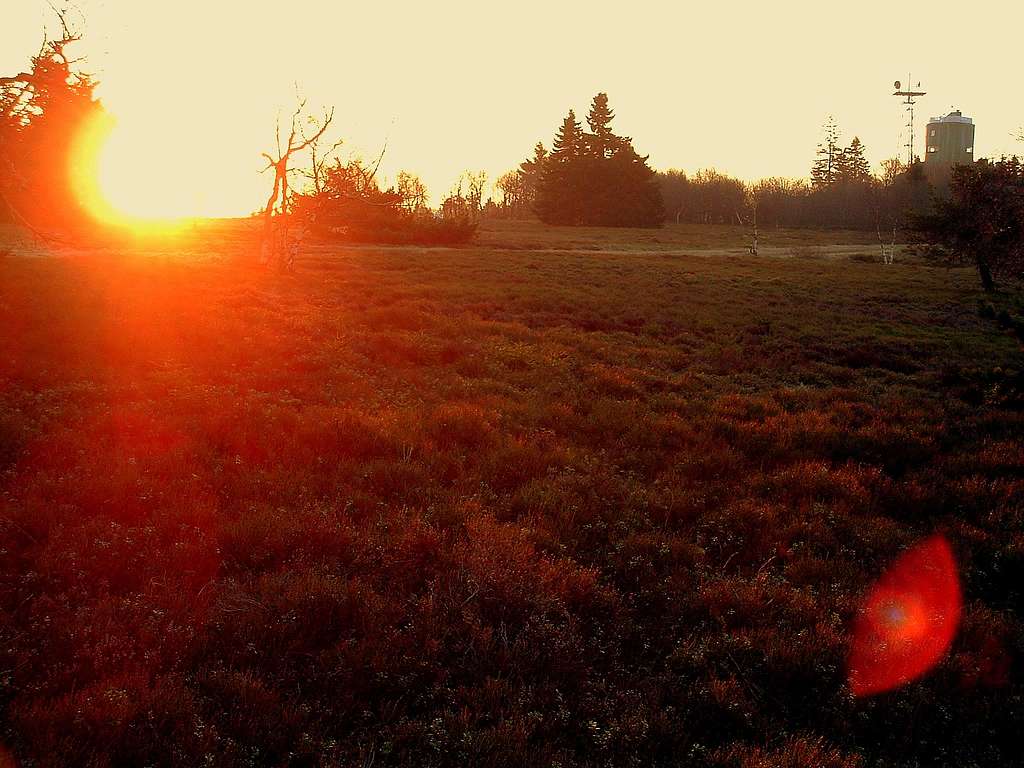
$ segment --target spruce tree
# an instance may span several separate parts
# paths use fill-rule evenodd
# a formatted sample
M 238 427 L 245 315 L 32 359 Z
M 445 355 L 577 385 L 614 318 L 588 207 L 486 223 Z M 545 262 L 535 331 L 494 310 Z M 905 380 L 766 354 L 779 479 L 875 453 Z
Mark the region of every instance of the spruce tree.
M 870 165 L 864 154 L 864 147 L 858 137 L 854 137 L 849 146 L 840 153 L 836 177 L 836 181 L 843 183 L 865 184 L 870 182 L 872 178 Z
M 532 158 L 529 158 L 520 164 L 520 170 L 528 176 L 532 176 L 538 173 L 543 166 L 544 162 L 548 156 L 547 150 L 542 142 L 537 142 L 534 148 L 534 154 Z
M 824 132 L 824 137 L 817 150 L 817 158 L 812 167 L 811 174 L 812 186 L 817 189 L 825 188 L 834 184 L 837 179 L 838 166 L 840 162 L 839 132 L 838 127 L 833 117 L 829 116 L 823 128 Z
M 611 122 L 614 118 L 614 112 L 610 109 L 607 94 L 601 91 L 594 98 L 587 119 L 591 132 L 588 143 L 593 154 L 599 157 L 608 157 L 614 150 L 614 135 L 611 130 Z
M 544 163 L 534 205 L 537 216 L 547 223 L 576 225 L 582 222 L 583 170 L 580 163 L 583 149 L 583 130 L 572 109 L 565 118 L 554 139 L 552 152 Z
M 533 157 L 522 162 L 519 167 L 519 173 L 522 179 L 522 187 L 523 205 L 532 206 L 535 200 L 549 154 L 541 141 L 535 145 Z
M 587 122 L 593 133 L 584 134 L 572 111 L 565 118 L 553 142 L 553 151 L 543 162 L 543 170 L 534 205 L 538 217 L 544 222 L 554 224 L 609 226 L 659 226 L 664 218 L 663 202 L 654 172 L 647 163 L 647 158 L 637 154 L 629 138 L 613 135 L 610 124 L 614 116 L 608 105 L 607 94 L 600 93 L 594 98 Z
M 582 149 L 583 137 L 582 127 L 575 115 L 574 110 L 570 109 L 558 131 L 553 142 L 552 159 L 558 162 L 564 162 L 578 156 Z
M 611 135 L 610 123 L 614 118 L 614 113 L 610 108 L 607 94 L 601 91 L 593 98 L 591 108 L 587 119 L 589 127 L 594 134 L 598 134 Z

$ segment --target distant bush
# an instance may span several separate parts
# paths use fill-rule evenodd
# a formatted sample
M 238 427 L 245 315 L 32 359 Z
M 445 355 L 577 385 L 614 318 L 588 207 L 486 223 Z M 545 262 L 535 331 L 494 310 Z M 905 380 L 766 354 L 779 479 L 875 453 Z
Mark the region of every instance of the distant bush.
M 332 225 L 327 221 L 323 228 L 315 228 L 328 239 L 335 239 L 355 243 L 371 243 L 395 245 L 423 245 L 438 246 L 466 244 L 474 239 L 479 223 L 470 217 L 451 217 L 429 212 L 415 214 L 397 213 L 379 213 L 375 215 L 348 219 L 341 212 Z
M 371 243 L 401 245 L 455 245 L 467 243 L 475 237 L 479 219 L 474 210 L 450 198 L 434 213 L 418 200 L 410 200 L 403 188 L 382 190 L 371 172 L 356 160 L 343 165 L 340 161 L 324 170 L 320 191 L 309 191 L 294 198 L 294 215 L 313 235 L 326 239 L 357 243 Z

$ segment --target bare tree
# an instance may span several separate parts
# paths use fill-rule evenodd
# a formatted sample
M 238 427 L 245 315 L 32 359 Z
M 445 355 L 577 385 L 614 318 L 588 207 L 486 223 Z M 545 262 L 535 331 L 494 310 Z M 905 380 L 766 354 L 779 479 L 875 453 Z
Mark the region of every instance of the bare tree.
M 881 162 L 881 173 L 879 178 L 883 187 L 887 188 L 893 186 L 898 178 L 906 169 L 902 161 L 897 157 L 892 157 Z
M 310 164 L 308 168 L 301 171 L 312 184 L 314 194 L 319 195 L 323 190 L 323 184 L 327 168 L 337 160 L 337 152 L 343 144 L 343 140 L 339 139 L 328 147 L 320 147 L 323 134 L 319 120 L 311 116 L 307 120 L 309 131 L 305 128 L 299 127 L 303 140 L 309 138 Z
M 397 178 L 397 192 L 401 197 L 401 206 L 410 213 L 418 213 L 427 207 L 427 190 L 421 179 L 415 175 L 405 171 L 399 171 Z
M 462 184 L 464 180 L 466 187 L 466 192 L 464 196 L 469 206 L 474 212 L 479 213 L 483 207 L 483 195 L 486 187 L 487 177 L 486 172 L 481 170 L 476 172 L 465 171 L 459 181 L 459 190 L 461 195 Z
M 497 179 L 495 186 L 501 194 L 501 207 L 508 216 L 515 216 L 526 204 L 526 181 L 525 174 L 520 170 L 516 169 L 505 173 Z
M 289 267 L 292 259 L 288 246 L 287 218 L 291 203 L 291 192 L 289 184 L 289 173 L 295 170 L 289 167 L 295 157 L 318 142 L 326 132 L 333 119 L 334 109 L 326 110 L 322 119 L 306 118 L 314 128 L 308 135 L 304 133 L 301 126 L 307 101 L 297 96 L 298 104 L 291 117 L 287 140 L 283 144 L 280 117 L 275 125 L 276 156 L 265 152 L 262 156 L 268 161 L 264 171 L 274 170 L 273 188 L 263 211 L 264 222 L 261 249 L 261 261 L 268 263 L 276 260 L 278 266 Z M 284 225 L 275 228 L 275 218 L 280 218 Z

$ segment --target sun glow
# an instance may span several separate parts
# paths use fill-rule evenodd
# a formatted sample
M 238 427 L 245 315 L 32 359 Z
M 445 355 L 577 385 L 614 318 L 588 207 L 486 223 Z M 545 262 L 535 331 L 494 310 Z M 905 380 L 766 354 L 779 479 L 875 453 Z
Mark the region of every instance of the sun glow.
M 155 169 L 151 159 L 137 152 L 129 134 L 118 120 L 105 111 L 99 110 L 80 127 L 69 158 L 69 172 L 76 195 L 89 214 L 100 224 L 142 232 L 163 232 L 176 230 L 186 223 L 185 217 L 196 214 L 179 206 L 165 183 L 153 184 L 153 173 L 166 174 L 166 169 Z
M 192 219 L 240 216 L 251 212 L 239 203 L 245 195 L 227 195 L 211 176 L 218 167 L 216 148 L 207 144 L 179 119 L 130 111 L 113 115 L 107 110 L 99 110 L 80 129 L 71 153 L 69 169 L 76 194 L 91 215 L 102 224 L 149 230 L 171 228 Z M 254 175 L 253 186 L 258 189 L 259 178 Z
M 113 223 L 119 218 L 106 196 L 100 184 L 103 155 L 114 126 L 114 121 L 106 112 L 98 111 L 85 121 L 79 128 L 68 159 L 68 171 L 73 189 L 78 200 L 93 217 L 104 223 Z

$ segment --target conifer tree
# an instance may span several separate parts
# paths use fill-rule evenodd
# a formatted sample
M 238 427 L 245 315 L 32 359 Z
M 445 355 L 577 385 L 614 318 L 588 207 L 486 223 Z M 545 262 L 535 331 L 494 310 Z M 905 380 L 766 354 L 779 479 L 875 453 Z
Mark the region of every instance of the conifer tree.
M 823 127 L 824 133 L 823 141 L 818 145 L 817 158 L 812 167 L 811 176 L 812 186 L 817 189 L 831 186 L 837 179 L 840 150 L 839 143 L 839 130 L 834 118 L 830 115 Z
M 836 182 L 862 184 L 869 183 L 872 178 L 870 165 L 864 154 L 864 147 L 858 137 L 854 137 L 849 146 L 841 151 L 837 159 Z
M 553 143 L 553 147 L 551 155 L 552 159 L 558 162 L 564 162 L 579 155 L 582 149 L 583 137 L 582 126 L 576 118 L 574 110 L 570 109 L 555 137 Z
M 659 226 L 664 219 L 664 206 L 654 172 L 647 163 L 647 158 L 637 154 L 629 138 L 613 135 L 610 125 L 614 115 L 609 106 L 606 94 L 600 93 L 594 98 L 587 122 L 593 133 L 584 134 L 572 110 L 568 113 L 554 140 L 552 153 L 543 162 L 543 170 L 535 201 L 535 211 L 543 222 L 555 224 L 609 226 Z
M 538 141 L 534 148 L 534 155 L 521 163 L 518 172 L 521 179 L 521 186 L 522 204 L 528 209 L 533 206 L 546 164 L 549 155 L 543 143 Z
M 520 164 L 520 170 L 527 175 L 538 173 L 542 167 L 548 155 L 547 151 L 542 142 L 537 142 L 534 148 L 534 154 L 532 158 L 529 158 Z
M 594 98 L 587 119 L 588 124 L 592 133 L 588 142 L 593 153 L 599 157 L 608 157 L 614 150 L 614 136 L 611 130 L 611 122 L 614 118 L 614 112 L 610 109 L 607 94 L 601 91 Z

